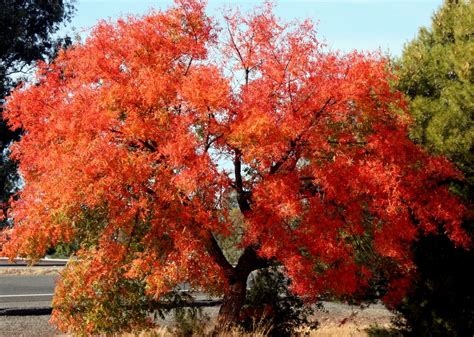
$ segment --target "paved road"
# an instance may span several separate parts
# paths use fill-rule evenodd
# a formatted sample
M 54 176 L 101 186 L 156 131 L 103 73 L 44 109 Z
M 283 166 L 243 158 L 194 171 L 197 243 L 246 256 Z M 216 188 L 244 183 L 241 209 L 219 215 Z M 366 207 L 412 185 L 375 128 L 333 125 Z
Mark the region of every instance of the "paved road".
M 2 308 L 13 308 L 50 307 L 54 291 L 56 275 L 0 275 L 0 312 Z M 208 295 L 201 293 L 194 293 L 195 300 L 198 300 L 197 306 L 205 306 L 211 304 L 207 301 L 210 299 Z M 185 284 L 181 286 L 185 289 L 188 288 Z M 217 300 L 215 297 L 211 300 Z
M 56 275 L 38 275 L 34 276 L 16 275 L 0 275 L 0 308 L 27 307 L 50 306 L 55 283 Z

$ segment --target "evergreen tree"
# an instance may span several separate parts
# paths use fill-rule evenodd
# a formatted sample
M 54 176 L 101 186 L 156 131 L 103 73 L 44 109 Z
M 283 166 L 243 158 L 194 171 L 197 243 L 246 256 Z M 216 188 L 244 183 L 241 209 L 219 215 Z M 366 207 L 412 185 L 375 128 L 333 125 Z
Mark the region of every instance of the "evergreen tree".
M 474 185 L 474 154 L 473 150 L 474 134 L 474 2 L 471 0 L 447 1 L 433 17 L 431 28 L 422 28 L 416 38 L 406 46 L 400 64 L 398 87 L 409 96 L 410 109 L 414 117 L 415 123 L 411 131 L 412 138 L 433 153 L 448 156 L 465 175 L 465 181 L 447 181 L 453 190 L 462 196 L 467 204 L 472 205 Z M 418 240 L 413 249 L 418 274 L 410 294 L 397 309 L 403 318 L 406 334 L 412 336 L 473 336 L 474 329 L 474 277 L 465 271 L 474 265 L 474 250 L 467 251 L 457 247 L 441 231 Z M 466 221 L 465 226 L 473 237 L 472 221 Z
M 472 191 L 474 184 L 474 153 L 473 149 L 474 139 L 474 2 L 470 0 L 448 0 L 433 17 L 432 28 L 421 28 L 418 37 L 408 44 L 405 48 L 401 62 L 399 88 L 410 97 L 410 109 L 416 124 L 411 133 L 413 139 L 422 144 L 432 152 L 444 155 L 451 159 L 465 175 L 466 180 L 463 184 L 465 197 L 472 200 Z

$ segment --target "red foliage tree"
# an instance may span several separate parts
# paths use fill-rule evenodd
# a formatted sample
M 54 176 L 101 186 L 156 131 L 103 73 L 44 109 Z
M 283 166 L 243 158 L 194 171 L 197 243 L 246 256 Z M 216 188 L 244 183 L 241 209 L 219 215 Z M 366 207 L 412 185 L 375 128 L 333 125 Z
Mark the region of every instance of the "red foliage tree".
M 220 323 L 236 321 L 245 296 L 247 276 L 254 270 L 279 263 L 292 282 L 292 291 L 310 300 L 329 290 L 339 294 L 352 294 L 367 285 L 372 277 L 370 259 L 357 258 L 359 238 L 367 237 L 374 254 L 397 263 L 398 271 L 386 299 L 394 299 L 404 288 L 411 268 L 409 246 L 419 233 L 437 231 L 439 224 L 458 245 L 469 244 L 459 224 L 466 211 L 443 182 L 460 176 L 444 158 L 430 156 L 407 138 L 408 115 L 402 95 L 392 89 L 388 60 L 379 54 L 327 52 L 317 39 L 311 22 L 285 24 L 278 21 L 269 6 L 249 14 L 227 13 L 222 30 L 205 14 L 202 2 L 183 0 L 173 8 L 138 18 L 99 23 L 86 41 L 62 52 L 52 64 L 41 64 L 34 84 L 19 87 L 9 99 L 6 112 L 10 125 L 27 131 L 13 150 L 26 184 L 12 210 L 17 225 L 4 249 L 11 256 L 41 257 L 50 246 L 80 238 L 82 245 L 77 261 L 67 268 L 56 292 L 54 321 L 63 329 L 95 331 L 98 323 L 79 314 L 73 304 L 87 297 L 105 305 L 107 289 L 115 288 L 126 299 L 134 288 L 117 285 L 124 280 L 142 282 L 148 298 L 158 299 L 184 281 L 204 290 L 222 292 L 224 297 L 219 316 Z M 238 247 L 243 251 L 235 266 L 227 260 L 218 241 L 236 231 L 228 212 L 234 200 L 244 217 Z

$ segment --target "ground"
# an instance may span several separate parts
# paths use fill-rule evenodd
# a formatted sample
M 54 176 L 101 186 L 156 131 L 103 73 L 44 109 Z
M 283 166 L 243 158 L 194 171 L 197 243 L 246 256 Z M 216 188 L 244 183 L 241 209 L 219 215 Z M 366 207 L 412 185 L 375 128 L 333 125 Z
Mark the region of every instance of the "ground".
M 373 304 L 363 309 L 359 307 L 346 305 L 341 303 L 331 302 L 324 302 L 324 311 L 317 310 L 315 317 L 321 324 L 319 329 L 311 334 L 312 337 L 363 337 L 367 336 L 365 329 L 376 326 L 381 327 L 390 327 L 390 321 L 393 316 L 382 304 Z M 0 337 L 9 337 L 32 336 L 36 337 L 57 336 L 61 334 L 48 324 L 50 316 L 0 316 Z M 0 269 L 0 282 L 1 280 L 1 275 L 53 275 L 58 273 L 62 267 L 48 267 L 46 268 L 4 268 Z M 204 309 L 205 311 L 212 319 L 216 317 L 218 311 L 218 307 Z M 159 324 L 173 325 L 171 316 L 167 319 Z
M 377 304 L 369 306 L 368 308 L 362 309 L 338 303 L 324 302 L 325 312 L 318 311 L 317 317 L 321 324 L 321 328 L 311 334 L 311 336 L 316 337 L 358 337 L 367 336 L 365 329 L 372 326 L 387 327 L 389 326 L 392 315 L 383 305 Z M 37 337 L 56 336 L 61 334 L 56 331 L 48 324 L 49 316 L 26 316 L 22 317 L 18 316 L 9 317 L 5 316 L 0 316 L 0 337 L 34 336 Z M 215 317 L 218 308 L 211 308 L 206 310 L 211 317 Z

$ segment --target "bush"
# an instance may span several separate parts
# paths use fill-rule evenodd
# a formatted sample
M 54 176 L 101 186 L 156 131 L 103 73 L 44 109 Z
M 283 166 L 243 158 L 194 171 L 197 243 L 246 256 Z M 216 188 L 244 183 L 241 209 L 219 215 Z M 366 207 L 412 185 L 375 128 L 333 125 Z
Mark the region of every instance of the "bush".
M 170 329 L 174 336 L 184 337 L 199 336 L 204 336 L 206 331 L 206 327 L 208 326 L 210 319 L 209 315 L 205 314 L 201 308 L 173 308 L 173 314 L 175 323 L 172 329 Z
M 455 247 L 445 235 L 439 234 L 421 238 L 414 248 L 415 261 L 417 266 L 418 274 L 411 291 L 401 304 L 397 308 L 399 316 L 398 325 L 402 330 L 405 336 L 416 337 L 461 337 L 474 335 L 474 274 L 468 271 L 474 264 L 474 252 Z
M 257 271 L 253 286 L 249 289 L 244 306 L 241 313 L 242 319 L 241 323 L 243 328 L 247 331 L 252 331 L 257 326 L 262 326 L 269 327 L 269 336 L 294 336 L 297 330 L 307 328 L 312 329 L 316 329 L 318 325 L 317 321 L 310 320 L 310 315 L 314 314 L 314 309 L 310 306 L 305 304 L 303 300 L 289 291 L 289 280 L 279 271 L 275 267 Z

